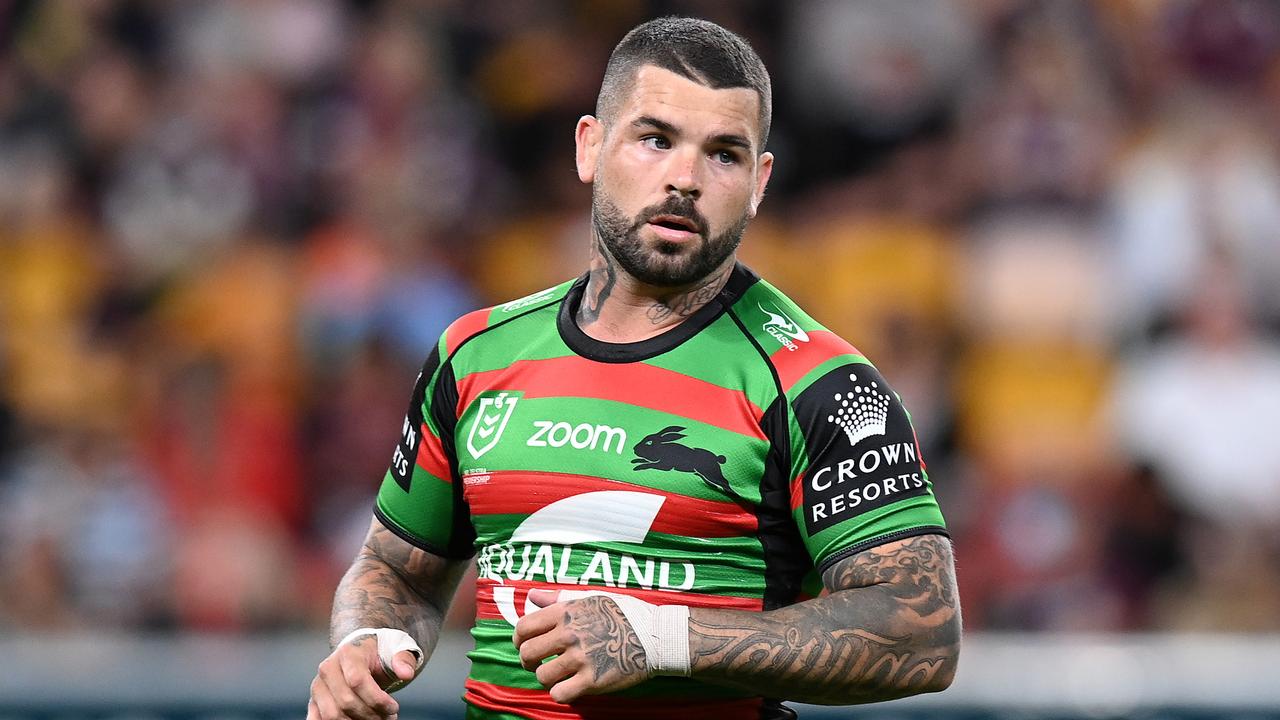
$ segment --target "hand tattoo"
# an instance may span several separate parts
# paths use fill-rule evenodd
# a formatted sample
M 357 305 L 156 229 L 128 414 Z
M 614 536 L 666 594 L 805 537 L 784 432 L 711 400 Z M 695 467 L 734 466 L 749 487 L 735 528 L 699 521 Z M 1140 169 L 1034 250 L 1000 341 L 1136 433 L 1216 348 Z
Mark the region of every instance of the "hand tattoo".
M 590 597 L 578 600 L 567 606 L 563 618 L 563 625 L 571 631 L 593 670 L 595 683 L 601 687 L 611 688 L 619 687 L 619 681 L 648 678 L 648 669 L 644 647 L 616 603 L 605 597 Z

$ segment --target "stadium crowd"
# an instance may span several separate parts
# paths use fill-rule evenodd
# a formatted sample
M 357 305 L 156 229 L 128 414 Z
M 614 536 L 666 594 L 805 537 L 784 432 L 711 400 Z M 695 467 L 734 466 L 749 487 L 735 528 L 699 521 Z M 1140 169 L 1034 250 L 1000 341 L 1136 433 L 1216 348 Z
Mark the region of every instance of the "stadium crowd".
M 608 49 L 637 20 L 663 13 L 703 15 L 748 36 L 773 72 L 776 169 L 769 196 L 744 242 L 743 259 L 867 354 L 905 398 L 955 539 L 968 628 L 994 630 L 1280 630 L 1280 157 L 1280 4 L 1261 0 L 648 1 L 586 2 L 251 0 L 187 2 L 49 0 L 0 3 L 0 629 L 248 631 L 326 626 L 332 590 L 359 545 L 420 364 L 443 327 L 458 314 L 555 284 L 585 268 L 589 193 L 572 171 L 572 126 L 591 109 Z

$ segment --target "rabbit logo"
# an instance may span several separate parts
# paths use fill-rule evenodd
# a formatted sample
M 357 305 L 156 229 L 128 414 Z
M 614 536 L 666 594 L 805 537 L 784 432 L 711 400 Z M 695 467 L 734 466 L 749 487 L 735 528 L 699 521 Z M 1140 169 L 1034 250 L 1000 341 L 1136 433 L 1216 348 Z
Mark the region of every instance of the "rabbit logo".
M 727 461 L 725 456 L 716 454 L 706 449 L 686 446 L 675 441 L 685 438 L 683 426 L 669 426 L 644 438 L 632 448 L 637 456 L 632 461 L 634 471 L 653 469 L 667 471 L 673 470 L 694 473 L 710 485 L 730 495 L 734 494 L 720 467 Z

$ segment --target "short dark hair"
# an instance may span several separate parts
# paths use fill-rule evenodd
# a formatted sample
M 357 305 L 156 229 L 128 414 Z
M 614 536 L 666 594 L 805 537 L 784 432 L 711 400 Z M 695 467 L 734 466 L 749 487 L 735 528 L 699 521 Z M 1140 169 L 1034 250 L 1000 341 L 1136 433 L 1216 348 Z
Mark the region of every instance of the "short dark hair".
M 714 89 L 735 88 L 750 88 L 758 94 L 761 151 L 767 143 L 771 121 L 771 82 L 763 61 L 744 38 L 712 22 L 694 18 L 670 16 L 648 21 L 632 29 L 616 46 L 608 62 L 597 101 L 596 116 L 608 120 L 631 86 L 638 71 L 643 65 L 654 65 Z

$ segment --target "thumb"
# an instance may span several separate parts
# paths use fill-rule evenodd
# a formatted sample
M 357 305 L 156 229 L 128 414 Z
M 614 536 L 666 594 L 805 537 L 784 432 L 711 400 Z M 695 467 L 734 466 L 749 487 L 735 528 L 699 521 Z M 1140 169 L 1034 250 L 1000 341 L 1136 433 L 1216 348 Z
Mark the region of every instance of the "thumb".
M 392 669 L 397 679 L 402 680 L 412 680 L 415 676 L 415 670 L 417 663 L 416 657 L 410 651 L 400 651 L 393 656 Z
M 560 591 L 547 589 L 531 589 L 528 594 L 529 600 L 540 608 L 545 608 L 559 601 L 561 593 Z

